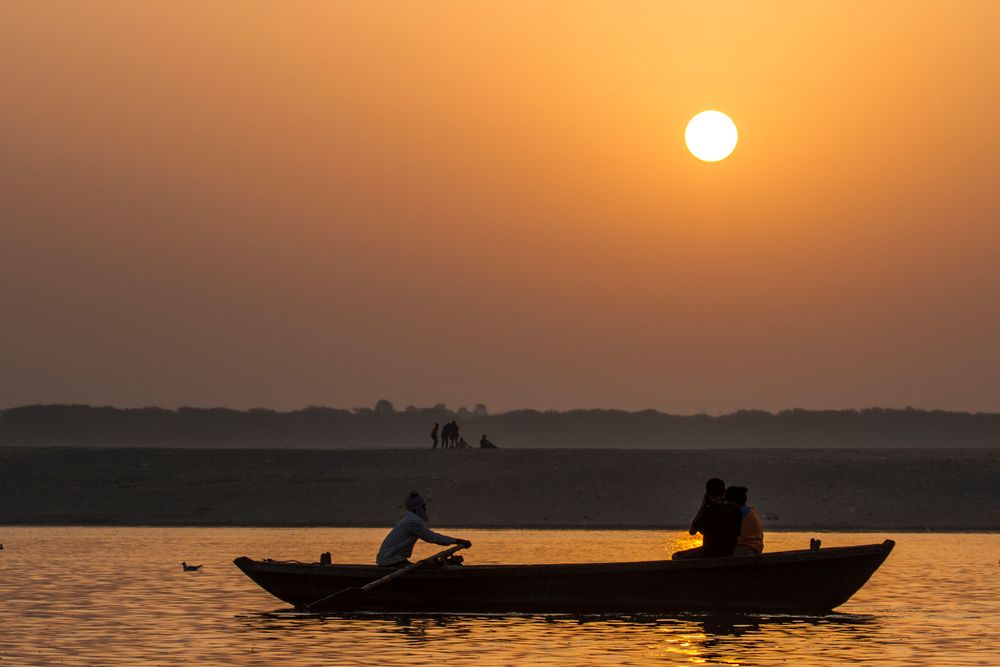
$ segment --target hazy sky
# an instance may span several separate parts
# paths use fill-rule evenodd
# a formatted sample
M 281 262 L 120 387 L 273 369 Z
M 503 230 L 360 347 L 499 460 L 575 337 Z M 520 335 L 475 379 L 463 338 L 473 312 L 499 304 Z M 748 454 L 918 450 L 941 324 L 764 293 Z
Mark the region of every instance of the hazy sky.
M 387 397 L 399 406 L 485 402 L 491 409 L 599 407 L 719 412 L 742 408 L 900 406 L 997 411 L 1000 406 L 1000 5 L 994 2 L 353 2 L 62 2 L 11 0 L 0 9 L 0 407 L 36 402 L 293 407 L 318 404 L 352 407 Z M 713 165 L 693 159 L 683 144 L 686 121 L 704 108 L 725 111 L 738 124 L 741 142 L 729 159 Z

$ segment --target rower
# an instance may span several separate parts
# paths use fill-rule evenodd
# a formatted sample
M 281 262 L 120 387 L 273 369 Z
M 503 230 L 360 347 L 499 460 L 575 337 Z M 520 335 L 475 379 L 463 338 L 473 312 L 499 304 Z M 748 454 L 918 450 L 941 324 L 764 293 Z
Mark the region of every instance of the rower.
M 467 548 L 471 546 L 470 541 L 437 533 L 427 527 L 426 503 L 417 491 L 412 491 L 403 503 L 407 512 L 385 538 L 377 555 L 376 562 L 379 566 L 396 567 L 409 564 L 408 560 L 418 539 L 434 544 L 447 545 L 461 545 Z

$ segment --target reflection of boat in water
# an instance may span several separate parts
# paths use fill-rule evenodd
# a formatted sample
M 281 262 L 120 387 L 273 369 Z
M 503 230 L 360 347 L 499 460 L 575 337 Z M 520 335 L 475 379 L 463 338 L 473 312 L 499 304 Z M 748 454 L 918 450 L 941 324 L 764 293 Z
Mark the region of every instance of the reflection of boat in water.
M 329 597 L 321 611 L 496 613 L 508 612 L 569 613 L 639 613 L 685 611 L 783 613 L 825 613 L 844 603 L 866 583 L 895 546 L 891 539 L 880 544 L 771 553 L 756 557 L 737 557 L 673 561 L 524 565 L 446 565 L 416 569 L 360 596 L 336 596 L 338 592 L 362 586 L 388 574 L 393 569 L 364 565 L 319 565 L 238 558 L 233 562 L 249 577 L 274 596 L 299 608 Z

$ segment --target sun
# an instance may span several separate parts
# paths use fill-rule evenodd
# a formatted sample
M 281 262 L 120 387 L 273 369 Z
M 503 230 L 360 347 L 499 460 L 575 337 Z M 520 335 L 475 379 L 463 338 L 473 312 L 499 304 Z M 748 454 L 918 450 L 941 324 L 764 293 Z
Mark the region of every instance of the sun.
M 732 153 L 738 141 L 738 132 L 735 124 L 726 114 L 715 110 L 707 110 L 699 113 L 690 120 L 685 131 L 685 141 L 690 152 L 699 159 L 708 162 L 716 162 L 724 159 Z

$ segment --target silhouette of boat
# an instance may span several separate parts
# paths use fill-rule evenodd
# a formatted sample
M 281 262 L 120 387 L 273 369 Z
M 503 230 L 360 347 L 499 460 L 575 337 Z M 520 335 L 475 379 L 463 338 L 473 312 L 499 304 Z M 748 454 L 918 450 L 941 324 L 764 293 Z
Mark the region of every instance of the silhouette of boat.
M 570 613 L 648 613 L 689 611 L 704 612 L 827 613 L 845 602 L 867 582 L 893 549 L 895 542 L 887 539 L 881 544 L 768 553 L 758 557 L 735 557 L 673 561 L 521 565 L 447 565 L 417 569 L 361 596 L 334 596 L 339 591 L 362 586 L 392 572 L 391 568 L 363 565 L 325 565 L 236 558 L 234 564 L 268 593 L 302 610 L 318 600 L 333 596 L 321 610 L 327 612 Z

